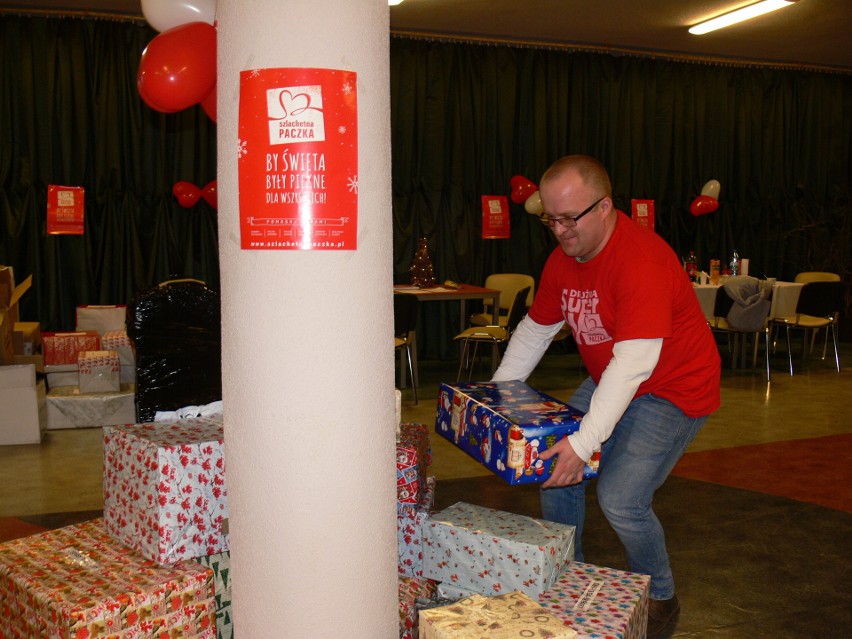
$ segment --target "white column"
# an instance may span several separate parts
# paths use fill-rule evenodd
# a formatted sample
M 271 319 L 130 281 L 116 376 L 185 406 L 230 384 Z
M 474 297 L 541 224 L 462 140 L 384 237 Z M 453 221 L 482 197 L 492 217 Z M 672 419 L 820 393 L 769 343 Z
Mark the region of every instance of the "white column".
M 254 639 L 298 637 L 383 639 L 397 636 L 394 365 L 392 339 L 392 248 L 390 164 L 388 9 L 386 0 L 218 0 L 218 184 L 220 261 L 221 267 L 226 471 L 230 517 L 234 618 L 237 635 Z M 244 250 L 240 248 L 238 169 L 239 71 L 283 67 L 340 69 L 357 72 L 358 130 L 358 248 L 352 251 Z

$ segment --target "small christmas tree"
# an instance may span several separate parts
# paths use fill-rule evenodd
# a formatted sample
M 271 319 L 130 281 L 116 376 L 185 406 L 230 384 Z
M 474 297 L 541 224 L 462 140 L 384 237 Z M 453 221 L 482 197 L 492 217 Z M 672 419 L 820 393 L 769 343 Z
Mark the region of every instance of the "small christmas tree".
M 411 285 L 422 288 L 434 286 L 436 283 L 433 266 L 429 255 L 427 242 L 426 238 L 420 238 L 417 251 L 414 256 L 411 268 Z

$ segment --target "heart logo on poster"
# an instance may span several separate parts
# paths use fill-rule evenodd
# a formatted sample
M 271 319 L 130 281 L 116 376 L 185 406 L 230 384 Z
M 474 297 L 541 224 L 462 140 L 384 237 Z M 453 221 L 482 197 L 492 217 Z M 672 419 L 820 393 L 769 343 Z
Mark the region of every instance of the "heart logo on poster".
M 279 103 L 283 110 L 283 116 L 285 117 L 298 115 L 311 108 L 310 105 L 311 101 L 310 96 L 305 93 L 291 94 L 290 91 L 285 89 L 279 95 Z

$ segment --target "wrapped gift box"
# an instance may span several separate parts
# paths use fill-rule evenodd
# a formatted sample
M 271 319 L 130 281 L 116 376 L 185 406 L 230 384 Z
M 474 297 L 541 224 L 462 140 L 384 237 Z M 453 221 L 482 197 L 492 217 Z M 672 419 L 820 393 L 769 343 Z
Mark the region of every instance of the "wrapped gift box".
M 234 632 L 230 572 L 230 551 L 212 555 L 195 559 L 199 563 L 211 569 L 213 573 L 213 580 L 215 593 L 217 639 L 234 639 Z
M 538 598 L 539 602 L 563 619 L 583 638 L 642 639 L 646 636 L 650 578 L 646 575 L 616 570 L 578 562 L 573 562 L 552 586 Z
M 63 386 L 50 388 L 46 396 L 47 430 L 130 424 L 136 423 L 135 388 L 132 384 L 121 384 L 119 392 L 81 394 L 77 386 Z
M 519 381 L 481 383 L 441 384 L 436 421 L 436 432 L 450 441 L 510 484 L 543 482 L 549 477 L 555 458 L 546 461 L 539 458 L 539 454 L 579 428 L 583 413 Z M 596 476 L 599 454 L 586 467 L 586 477 Z
M 477 594 L 447 606 L 422 610 L 419 615 L 420 639 L 520 639 L 524 637 L 539 637 L 551 639 L 575 639 L 578 633 L 565 625 L 562 619 L 522 592 L 512 592 L 501 595 L 488 597 Z
M 57 364 L 47 365 L 43 368 L 46 375 L 48 389 L 56 388 L 64 386 L 79 386 L 79 370 L 77 362 L 73 364 Z
M 418 612 L 417 603 L 418 599 L 425 600 L 430 599 L 434 594 L 436 585 L 434 581 L 417 577 L 405 577 L 399 576 L 398 581 L 399 609 L 399 633 L 400 639 L 416 639 L 418 630 Z
M 86 351 L 95 351 L 100 350 L 100 335 L 94 331 L 79 331 L 75 332 L 56 332 L 44 333 L 42 338 L 44 351 L 45 365 L 77 365 L 79 353 Z
M 127 305 L 81 305 L 76 307 L 76 330 L 92 330 L 102 335 L 109 331 L 122 331 L 126 330 Z
M 99 350 L 97 351 L 84 351 L 79 354 L 78 361 L 79 388 L 81 393 L 116 392 L 120 390 L 120 366 L 118 352 L 113 350 Z
M 194 418 L 170 423 L 164 422 L 108 427 L 104 429 L 104 517 L 107 528 L 118 540 L 138 550 L 148 558 L 165 564 L 228 551 L 227 536 L 222 528 L 224 519 L 228 517 L 223 448 L 223 419 L 219 416 L 215 418 Z
M 399 503 L 416 505 L 420 503 L 424 487 L 427 469 L 430 462 L 429 430 L 425 425 L 412 423 L 401 424 L 400 433 L 396 443 L 397 461 L 397 499 Z
M 409 504 L 398 504 L 397 530 L 398 534 L 398 572 L 400 576 L 417 577 L 422 576 L 423 554 L 423 526 L 434 504 L 436 482 L 435 477 L 426 477 L 426 487 L 421 504 L 417 506 Z
M 0 636 L 5 638 L 96 639 L 103 637 L 114 639 L 138 639 L 144 637 L 215 637 L 215 605 L 211 570 L 192 562 L 185 562 L 172 566 L 162 566 L 144 558 L 109 535 L 100 519 L 0 544 Z
M 568 565 L 573 561 L 575 527 L 459 502 L 430 516 L 424 526 L 423 576 L 443 582 L 449 582 L 478 593 L 492 595 L 514 590 L 519 590 L 534 598 L 549 588 Z
M 118 352 L 121 366 L 130 366 L 135 368 L 136 362 L 134 345 L 130 339 L 125 330 L 114 330 L 105 332 L 101 337 L 101 348 L 105 350 L 114 350 Z

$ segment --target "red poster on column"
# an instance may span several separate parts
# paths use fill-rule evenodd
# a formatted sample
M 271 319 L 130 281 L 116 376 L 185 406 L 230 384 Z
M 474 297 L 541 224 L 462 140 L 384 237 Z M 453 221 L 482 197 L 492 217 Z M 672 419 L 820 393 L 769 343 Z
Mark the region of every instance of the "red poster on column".
M 631 199 L 631 211 L 632 217 L 639 225 L 654 231 L 655 218 L 654 207 L 654 200 Z
M 510 218 L 508 198 L 504 196 L 482 195 L 482 239 L 508 239 L 510 236 Z
M 239 133 L 238 159 L 241 248 L 252 250 L 353 250 L 357 249 L 358 156 L 356 72 L 342 70 L 306 68 L 277 68 L 242 71 L 240 75 Z
M 51 235 L 68 234 L 84 235 L 84 187 L 48 185 L 47 202 L 47 234 Z

